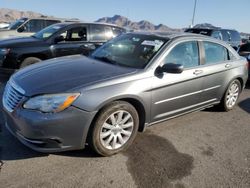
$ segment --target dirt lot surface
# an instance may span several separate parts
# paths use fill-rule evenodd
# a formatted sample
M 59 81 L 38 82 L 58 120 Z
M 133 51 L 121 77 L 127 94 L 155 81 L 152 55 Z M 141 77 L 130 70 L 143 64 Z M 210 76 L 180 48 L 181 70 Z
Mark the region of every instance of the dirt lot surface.
M 217 111 L 210 109 L 200 112 L 193 113 L 158 124 L 148 128 L 145 133 L 139 133 L 134 144 L 126 152 L 110 157 L 101 157 L 97 156 L 88 148 L 84 150 L 59 153 L 50 155 L 35 152 L 24 146 L 4 128 L 2 115 L 0 115 L 0 121 L 2 128 L 0 135 L 0 156 L 1 162 L 0 183 L 0 187 L 81 187 L 112 187 L 116 188 L 121 187 L 152 187 L 156 188 L 163 187 L 173 187 L 177 188 L 192 187 L 202 188 L 211 187 L 240 187 L 245 188 L 250 187 L 250 85 L 244 91 L 241 96 L 239 104 L 235 109 L 227 113 Z

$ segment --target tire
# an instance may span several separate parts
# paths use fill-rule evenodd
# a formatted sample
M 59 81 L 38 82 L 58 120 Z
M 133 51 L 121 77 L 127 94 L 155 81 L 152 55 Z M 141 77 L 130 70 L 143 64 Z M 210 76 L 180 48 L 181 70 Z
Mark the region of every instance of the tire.
M 135 138 L 138 130 L 139 124 L 139 119 L 138 114 L 136 110 L 130 103 L 123 101 L 116 101 L 111 103 L 102 109 L 99 114 L 91 128 L 90 131 L 89 143 L 93 150 L 99 154 L 103 156 L 110 156 L 115 154 L 126 149 L 131 145 Z
M 22 63 L 21 62 L 20 69 L 21 69 L 32 64 L 34 64 L 41 61 L 41 59 L 34 57 L 27 57 L 29 58 L 25 58 Z
M 232 110 L 237 103 L 239 96 L 241 92 L 241 84 L 239 80 L 235 79 L 229 85 L 221 101 L 220 106 L 223 111 L 228 111 Z

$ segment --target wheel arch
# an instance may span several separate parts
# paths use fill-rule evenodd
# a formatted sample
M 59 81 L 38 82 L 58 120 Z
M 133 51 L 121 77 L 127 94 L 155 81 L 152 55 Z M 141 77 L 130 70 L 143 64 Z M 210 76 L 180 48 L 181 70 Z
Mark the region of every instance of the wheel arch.
M 43 60 L 49 59 L 47 58 L 49 57 L 45 54 L 39 53 L 31 53 L 27 54 L 24 54 L 18 58 L 18 63 L 19 61 L 18 66 L 19 69 L 22 63 L 26 58 L 33 57 Z
M 100 106 L 99 107 L 97 111 L 98 111 L 95 115 L 88 129 L 86 140 L 85 139 L 84 143 L 88 143 L 90 138 L 91 132 L 97 119 L 103 108 L 104 108 L 110 104 L 111 103 L 117 101 L 123 101 L 127 102 L 133 106 L 136 110 L 138 114 L 139 118 L 139 125 L 138 130 L 139 132 L 143 132 L 144 131 L 146 127 L 145 123 L 146 119 L 146 113 L 145 108 L 142 102 L 139 100 L 135 98 L 129 97 L 120 97 L 122 98 L 117 98 L 113 100 L 110 100 Z
M 241 85 L 241 91 L 242 91 L 244 86 L 244 82 L 242 78 L 240 77 L 236 77 L 235 79 L 239 80 L 239 81 Z
M 138 114 L 139 118 L 139 126 L 138 130 L 139 132 L 143 132 L 145 130 L 146 114 L 145 106 L 142 101 L 137 98 L 129 96 L 130 97 L 122 97 L 111 99 L 102 104 L 98 106 L 97 110 L 96 110 L 97 112 L 92 121 L 90 127 L 91 128 L 95 122 L 97 118 L 101 112 L 101 110 L 111 103 L 117 101 L 123 101 L 127 102 L 133 106 L 136 110 Z M 91 130 L 88 130 L 88 135 L 90 131 Z

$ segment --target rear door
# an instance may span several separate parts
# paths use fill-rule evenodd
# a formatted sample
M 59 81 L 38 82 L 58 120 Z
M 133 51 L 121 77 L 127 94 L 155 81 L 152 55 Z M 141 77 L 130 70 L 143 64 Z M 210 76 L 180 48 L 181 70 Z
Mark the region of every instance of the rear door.
M 223 94 L 228 81 L 228 77 L 230 77 L 230 71 L 233 67 L 233 63 L 235 59 L 234 55 L 224 46 L 220 44 L 214 43 L 215 42 L 204 41 L 203 43 L 204 57 L 204 65 L 202 66 L 204 77 L 204 83 L 202 84 L 202 88 L 203 92 L 202 97 L 204 101 L 219 101 Z

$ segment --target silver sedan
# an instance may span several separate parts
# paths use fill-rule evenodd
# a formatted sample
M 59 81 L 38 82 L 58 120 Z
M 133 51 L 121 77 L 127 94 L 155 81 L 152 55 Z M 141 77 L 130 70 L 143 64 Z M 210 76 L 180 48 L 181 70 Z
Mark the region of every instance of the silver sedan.
M 132 144 L 138 131 L 142 131 L 148 126 L 181 115 L 216 105 L 226 111 L 231 110 L 237 103 L 239 96 L 245 85 L 248 76 L 246 60 L 239 57 L 235 50 L 222 41 L 204 36 L 192 34 L 183 34 L 167 35 L 147 33 L 127 33 L 112 40 L 96 50 L 88 57 L 79 55 L 53 59 L 29 66 L 21 70 L 12 76 L 6 86 L 3 98 L 3 102 L 6 127 L 24 144 L 35 150 L 43 152 L 53 152 L 78 149 L 84 148 L 87 142 L 99 155 L 108 156 L 118 153 Z

